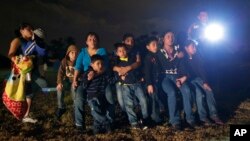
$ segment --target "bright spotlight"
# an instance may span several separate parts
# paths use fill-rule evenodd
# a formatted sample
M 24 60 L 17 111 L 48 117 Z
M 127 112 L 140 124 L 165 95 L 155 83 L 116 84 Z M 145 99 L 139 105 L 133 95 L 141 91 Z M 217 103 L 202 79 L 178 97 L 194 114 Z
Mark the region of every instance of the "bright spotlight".
M 222 39 L 224 35 L 224 31 L 223 27 L 219 24 L 213 23 L 214 24 L 210 24 L 205 28 L 205 32 L 204 35 L 205 33 L 205 38 L 209 40 L 210 41 L 214 42 L 218 41 Z

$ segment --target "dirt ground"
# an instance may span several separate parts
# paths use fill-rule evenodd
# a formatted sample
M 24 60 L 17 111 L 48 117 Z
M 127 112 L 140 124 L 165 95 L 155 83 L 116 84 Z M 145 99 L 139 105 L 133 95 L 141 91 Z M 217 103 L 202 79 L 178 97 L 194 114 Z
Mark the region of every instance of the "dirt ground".
M 57 105 L 55 93 L 44 94 L 39 92 L 34 99 L 33 105 L 31 111 L 32 111 L 31 115 L 39 120 L 38 124 L 23 123 L 17 120 L 7 111 L 1 101 L 0 104 L 0 141 L 9 140 L 31 140 L 29 141 L 38 140 L 72 140 L 113 141 L 131 140 L 140 141 L 152 141 L 156 140 L 160 141 L 171 140 L 175 141 L 196 140 L 200 141 L 209 140 L 229 140 L 229 136 L 230 124 L 250 124 L 250 85 L 248 81 L 248 77 L 239 77 L 235 75 L 235 77 L 230 73 L 228 73 L 228 80 L 223 78 L 223 83 L 219 87 L 224 89 L 217 89 L 215 97 L 217 101 L 218 110 L 222 119 L 226 124 L 222 126 L 215 125 L 207 127 L 202 127 L 193 131 L 189 131 L 175 132 L 166 124 L 147 129 L 147 130 L 129 130 L 128 122 L 121 117 L 121 113 L 118 107 L 116 111 L 115 130 L 109 134 L 92 135 L 91 128 L 92 118 L 90 114 L 88 106 L 86 106 L 87 113 L 86 120 L 87 132 L 83 134 L 77 133 L 74 127 L 72 117 L 72 101 L 70 95 L 66 95 L 65 99 L 67 106 L 67 111 L 62 117 L 60 121 L 55 119 L 54 114 Z M 168 120 L 166 114 L 163 113 L 164 119 L 167 123 Z M 55 74 L 49 74 L 49 78 L 54 78 Z M 243 76 L 247 76 L 248 72 Z M 56 82 L 52 80 L 48 82 Z M 236 82 L 242 82 L 240 83 L 234 83 Z M 230 79 L 234 81 L 229 81 Z

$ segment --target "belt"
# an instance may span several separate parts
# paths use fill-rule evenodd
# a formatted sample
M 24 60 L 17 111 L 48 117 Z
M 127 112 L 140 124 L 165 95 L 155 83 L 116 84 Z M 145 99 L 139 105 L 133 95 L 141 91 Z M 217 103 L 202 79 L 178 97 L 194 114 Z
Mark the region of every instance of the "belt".
M 175 69 L 165 70 L 165 73 L 168 74 L 177 74 L 177 68 Z

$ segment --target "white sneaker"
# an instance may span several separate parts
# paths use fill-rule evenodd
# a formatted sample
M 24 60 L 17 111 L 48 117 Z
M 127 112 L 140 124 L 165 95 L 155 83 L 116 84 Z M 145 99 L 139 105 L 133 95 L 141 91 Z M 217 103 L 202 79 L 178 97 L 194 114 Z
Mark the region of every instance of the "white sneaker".
M 22 120 L 22 122 L 27 123 L 35 123 L 39 120 L 36 119 L 33 119 L 29 117 L 24 117 Z

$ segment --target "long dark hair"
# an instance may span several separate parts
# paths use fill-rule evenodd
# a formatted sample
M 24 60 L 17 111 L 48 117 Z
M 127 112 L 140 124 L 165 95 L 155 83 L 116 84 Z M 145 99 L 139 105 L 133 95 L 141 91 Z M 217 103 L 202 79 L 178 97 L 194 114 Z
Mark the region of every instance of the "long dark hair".
M 33 26 L 31 24 L 24 22 L 23 23 L 22 22 L 14 32 L 16 37 L 21 37 L 21 35 L 20 30 L 21 30 L 27 27 L 31 27 L 33 30 Z

